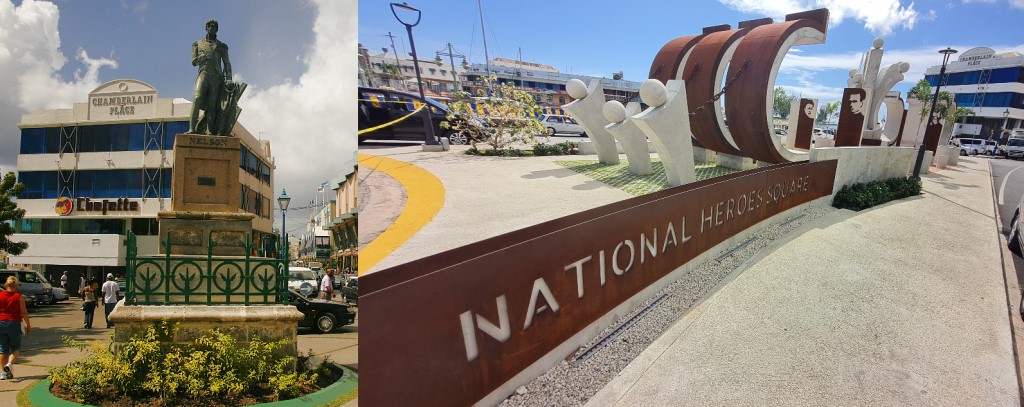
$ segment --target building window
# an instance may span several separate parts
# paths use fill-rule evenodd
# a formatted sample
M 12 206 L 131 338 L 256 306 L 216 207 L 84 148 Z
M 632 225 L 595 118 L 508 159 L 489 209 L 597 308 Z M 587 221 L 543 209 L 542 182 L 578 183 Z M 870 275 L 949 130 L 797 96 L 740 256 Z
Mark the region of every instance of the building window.
M 123 124 L 34 128 L 22 128 L 20 154 L 55 154 L 73 152 L 83 153 L 100 152 L 134 151 L 172 149 L 176 134 L 187 132 L 188 122 L 150 122 Z
M 558 98 L 559 104 L 565 104 L 565 99 L 564 97 L 560 97 Z

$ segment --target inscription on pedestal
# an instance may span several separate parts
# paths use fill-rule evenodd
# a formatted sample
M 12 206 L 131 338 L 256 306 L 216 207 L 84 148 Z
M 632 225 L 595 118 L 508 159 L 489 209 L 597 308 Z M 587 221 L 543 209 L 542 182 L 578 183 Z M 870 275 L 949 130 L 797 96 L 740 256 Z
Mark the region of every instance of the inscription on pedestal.
M 197 246 L 201 246 L 203 242 L 203 238 L 202 231 L 193 229 L 175 229 L 170 231 L 170 241 L 172 245 Z
M 217 246 L 239 246 L 245 244 L 245 233 L 240 231 L 212 231 L 211 238 Z

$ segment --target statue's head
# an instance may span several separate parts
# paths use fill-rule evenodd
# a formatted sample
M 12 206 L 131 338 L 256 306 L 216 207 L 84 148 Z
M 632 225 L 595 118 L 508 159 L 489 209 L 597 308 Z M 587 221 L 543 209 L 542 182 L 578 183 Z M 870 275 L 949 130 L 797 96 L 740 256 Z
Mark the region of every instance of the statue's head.
M 205 27 L 208 33 L 214 34 L 218 31 L 219 25 L 217 21 L 212 19 L 207 21 Z

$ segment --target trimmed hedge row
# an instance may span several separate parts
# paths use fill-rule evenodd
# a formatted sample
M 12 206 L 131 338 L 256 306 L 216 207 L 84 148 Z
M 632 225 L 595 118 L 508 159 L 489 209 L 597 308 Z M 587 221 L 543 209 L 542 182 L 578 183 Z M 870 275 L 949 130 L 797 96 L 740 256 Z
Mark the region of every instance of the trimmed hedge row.
M 891 201 L 921 194 L 921 180 L 911 178 L 891 178 L 891 179 L 875 181 L 867 183 L 860 183 L 844 186 L 835 196 L 832 205 L 837 208 L 858 211 Z

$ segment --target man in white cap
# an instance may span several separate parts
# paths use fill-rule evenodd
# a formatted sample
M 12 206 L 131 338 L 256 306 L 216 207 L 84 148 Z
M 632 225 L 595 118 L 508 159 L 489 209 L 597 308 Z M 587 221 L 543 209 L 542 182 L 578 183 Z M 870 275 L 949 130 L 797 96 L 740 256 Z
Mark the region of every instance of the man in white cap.
M 103 285 L 101 289 L 104 299 L 105 316 L 107 328 L 111 328 L 115 325 L 109 320 L 109 315 L 113 310 L 118 300 L 118 295 L 119 287 L 114 280 L 114 275 L 111 273 L 107 273 L 107 280 Z

